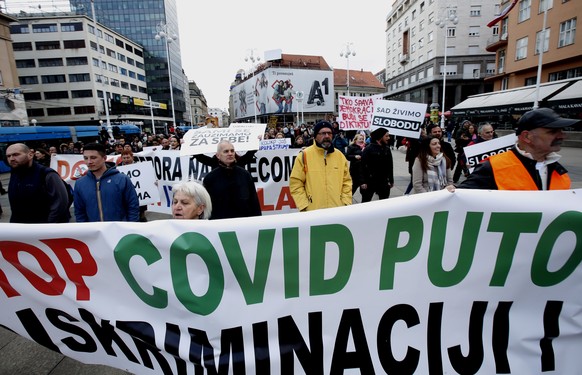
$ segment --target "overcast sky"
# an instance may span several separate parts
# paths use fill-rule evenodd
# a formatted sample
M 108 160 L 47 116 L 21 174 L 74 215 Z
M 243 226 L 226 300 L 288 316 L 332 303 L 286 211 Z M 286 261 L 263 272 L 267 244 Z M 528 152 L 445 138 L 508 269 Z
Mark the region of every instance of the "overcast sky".
M 251 63 L 244 60 L 254 49 L 254 56 L 260 56 L 262 62 L 264 51 L 279 49 L 286 54 L 321 55 L 332 68 L 347 69 L 347 60 L 339 55 L 349 41 L 357 54 L 349 59 L 349 70 L 363 70 L 375 73 L 384 68 L 385 53 L 385 19 L 393 1 L 367 0 L 348 2 L 325 0 L 296 0 L 285 2 L 274 2 L 265 0 L 221 1 L 177 0 L 182 65 L 189 80 L 195 81 L 204 94 L 209 107 L 228 109 L 229 87 L 239 69 L 249 70 Z

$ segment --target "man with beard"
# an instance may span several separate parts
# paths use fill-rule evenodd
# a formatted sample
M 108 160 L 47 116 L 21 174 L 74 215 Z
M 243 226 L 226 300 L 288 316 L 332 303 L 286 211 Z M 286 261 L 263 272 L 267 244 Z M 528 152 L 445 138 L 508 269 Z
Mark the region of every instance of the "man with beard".
M 560 149 L 564 137 L 563 128 L 580 125 L 582 121 L 578 120 L 559 117 L 554 111 L 548 108 L 539 108 L 525 113 L 518 121 L 516 130 L 517 142 L 511 150 L 490 157 L 486 160 L 478 164 L 468 178 L 460 184 L 459 188 L 498 190 L 562 190 L 571 188 L 571 181 L 566 170 L 558 161 L 561 157 L 557 153 Z
M 26 145 L 19 142 L 8 147 L 6 151 L 7 160 L 11 168 L 11 176 L 9 184 L 9 198 L 12 214 L 10 223 L 65 223 L 70 221 L 68 192 L 61 178 L 55 170 L 41 165 L 34 161 L 34 152 Z
M 390 195 L 390 189 L 394 186 L 393 163 L 393 157 L 389 146 L 390 138 L 389 131 L 385 128 L 376 128 L 370 135 L 371 138 L 370 143 L 364 150 L 362 154 L 362 173 L 363 177 L 361 187 L 362 203 L 371 201 L 372 197 L 376 193 L 380 199 L 388 199 Z
M 335 150 L 332 143 L 333 137 L 333 129 L 332 124 L 326 121 L 320 121 L 313 128 L 314 144 L 301 151 L 295 160 L 290 177 L 290 191 L 297 208 L 301 211 L 309 211 L 318 209 L 350 205 L 352 201 L 352 181 L 347 160 L 343 153 Z

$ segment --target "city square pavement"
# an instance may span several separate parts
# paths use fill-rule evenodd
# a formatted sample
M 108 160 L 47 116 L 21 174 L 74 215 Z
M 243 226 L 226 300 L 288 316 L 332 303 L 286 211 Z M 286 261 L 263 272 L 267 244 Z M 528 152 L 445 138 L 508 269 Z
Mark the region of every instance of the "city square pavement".
M 47 349 L 6 329 L 0 327 L 0 375 L 24 374 L 29 375 L 73 375 L 81 374 L 94 375 L 120 375 L 129 373 L 116 369 L 99 365 L 87 365 Z M 572 187 L 577 189 L 582 188 L 582 148 L 562 148 L 560 161 L 568 170 L 572 180 Z M 397 198 L 403 196 L 410 180 L 410 176 L 404 158 L 404 154 L 397 150 L 393 150 L 395 186 L 392 190 L 390 199 Z M 8 195 L 2 195 L 0 199 L 0 203 L 4 211 L 0 218 L 0 222 L 9 223 L 10 212 L 8 200 Z M 147 212 L 148 220 L 168 219 L 169 215 Z M 3 186 L 7 189 L 10 176 L 6 173 L 0 176 Z M 358 191 L 354 197 L 354 203 L 358 203 L 362 200 Z

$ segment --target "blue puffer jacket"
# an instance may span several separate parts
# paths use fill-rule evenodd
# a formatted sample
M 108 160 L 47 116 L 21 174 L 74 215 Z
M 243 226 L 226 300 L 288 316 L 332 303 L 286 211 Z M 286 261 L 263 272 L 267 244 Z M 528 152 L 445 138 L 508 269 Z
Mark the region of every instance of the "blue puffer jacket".
M 136 191 L 129 177 L 121 173 L 116 168 L 108 168 L 104 173 L 99 180 L 90 171 L 83 177 L 76 182 L 74 190 L 74 203 L 76 222 L 82 222 L 115 221 L 139 221 L 139 203 Z

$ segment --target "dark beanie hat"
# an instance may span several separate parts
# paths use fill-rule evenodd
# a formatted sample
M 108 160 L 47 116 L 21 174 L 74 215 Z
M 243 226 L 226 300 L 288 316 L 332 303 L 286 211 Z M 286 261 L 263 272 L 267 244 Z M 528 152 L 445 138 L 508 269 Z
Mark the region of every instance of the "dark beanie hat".
M 327 121 L 321 121 L 317 123 L 316 124 L 313 129 L 313 134 L 316 135 L 317 135 L 322 128 L 328 128 L 333 131 L 333 126 Z
M 376 141 L 382 138 L 382 137 L 389 131 L 385 128 L 380 127 L 372 131 L 370 135 L 372 141 Z

